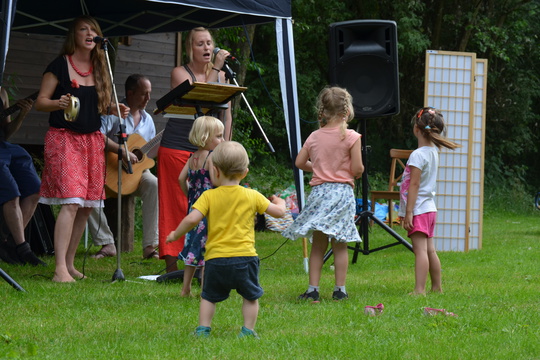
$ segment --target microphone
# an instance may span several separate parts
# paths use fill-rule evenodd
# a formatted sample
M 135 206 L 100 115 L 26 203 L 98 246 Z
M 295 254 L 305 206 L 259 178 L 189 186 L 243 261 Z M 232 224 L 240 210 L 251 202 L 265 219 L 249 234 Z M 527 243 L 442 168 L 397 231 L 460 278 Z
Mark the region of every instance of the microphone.
M 108 42 L 108 40 L 109 39 L 105 38 L 99 36 L 97 36 L 93 38 L 93 40 L 94 42 L 99 44 L 101 43 Z
M 239 64 L 241 63 L 234 57 L 235 56 L 230 55 L 225 58 L 233 61 Z M 217 54 L 221 49 L 219 47 L 215 47 L 213 51 L 214 55 L 218 55 Z

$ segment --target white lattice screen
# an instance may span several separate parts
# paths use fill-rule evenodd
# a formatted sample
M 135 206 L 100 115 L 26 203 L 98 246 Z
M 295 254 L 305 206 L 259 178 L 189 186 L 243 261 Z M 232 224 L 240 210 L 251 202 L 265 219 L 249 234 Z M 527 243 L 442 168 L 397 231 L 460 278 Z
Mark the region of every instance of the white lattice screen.
M 486 90 L 487 60 L 477 59 L 475 53 L 462 53 L 430 50 L 426 52 L 425 106 L 431 106 L 441 110 L 445 118 L 448 138 L 463 146 L 455 150 L 442 149 L 440 155 L 436 202 L 438 209 L 437 225 L 434 238 L 437 250 L 450 251 L 467 251 L 471 249 L 480 249 L 482 236 L 484 147 L 485 102 Z

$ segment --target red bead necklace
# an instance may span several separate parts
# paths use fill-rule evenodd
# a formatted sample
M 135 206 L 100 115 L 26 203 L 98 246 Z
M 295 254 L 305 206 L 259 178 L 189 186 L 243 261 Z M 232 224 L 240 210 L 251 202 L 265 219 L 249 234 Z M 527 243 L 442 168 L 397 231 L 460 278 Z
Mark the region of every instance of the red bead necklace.
M 86 77 L 90 75 L 92 73 L 93 69 L 93 67 L 91 66 L 88 72 L 81 72 L 75 65 L 72 59 L 71 55 L 67 55 L 69 61 L 72 67 L 75 71 L 78 74 L 82 77 Z

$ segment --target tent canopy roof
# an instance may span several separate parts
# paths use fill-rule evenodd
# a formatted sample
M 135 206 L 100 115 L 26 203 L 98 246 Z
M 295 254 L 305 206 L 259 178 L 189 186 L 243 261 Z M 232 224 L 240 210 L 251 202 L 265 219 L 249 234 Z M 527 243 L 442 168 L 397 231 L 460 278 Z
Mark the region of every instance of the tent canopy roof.
M 291 18 L 291 0 L 213 0 L 211 7 L 208 0 L 56 0 L 52 1 L 34 0 L 17 0 L 15 20 L 11 30 L 20 32 L 59 35 L 65 35 L 71 21 L 82 14 L 92 15 L 99 23 L 105 36 L 122 36 L 140 34 L 186 31 L 198 26 L 210 28 L 219 28 L 271 22 L 278 18 Z

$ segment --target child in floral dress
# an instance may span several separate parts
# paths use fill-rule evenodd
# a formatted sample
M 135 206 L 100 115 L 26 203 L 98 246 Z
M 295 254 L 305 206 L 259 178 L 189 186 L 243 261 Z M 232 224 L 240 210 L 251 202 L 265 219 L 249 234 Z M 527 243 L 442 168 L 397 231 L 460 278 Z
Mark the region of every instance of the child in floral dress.
M 217 118 L 210 116 L 201 116 L 195 120 L 189 135 L 189 141 L 199 148 L 191 156 L 184 167 L 179 176 L 180 185 L 183 191 L 187 195 L 188 201 L 188 213 L 192 211 L 192 206 L 203 192 L 213 187 L 210 177 L 210 170 L 212 163 L 210 154 L 215 147 L 223 141 L 223 135 L 224 127 L 222 122 Z M 205 217 L 199 224 L 186 235 L 184 247 L 178 257 L 184 261 L 185 266 L 184 270 L 183 285 L 181 293 L 182 297 L 191 297 L 191 284 L 197 267 L 202 269 L 204 265 L 204 249 L 207 238 L 207 223 Z

